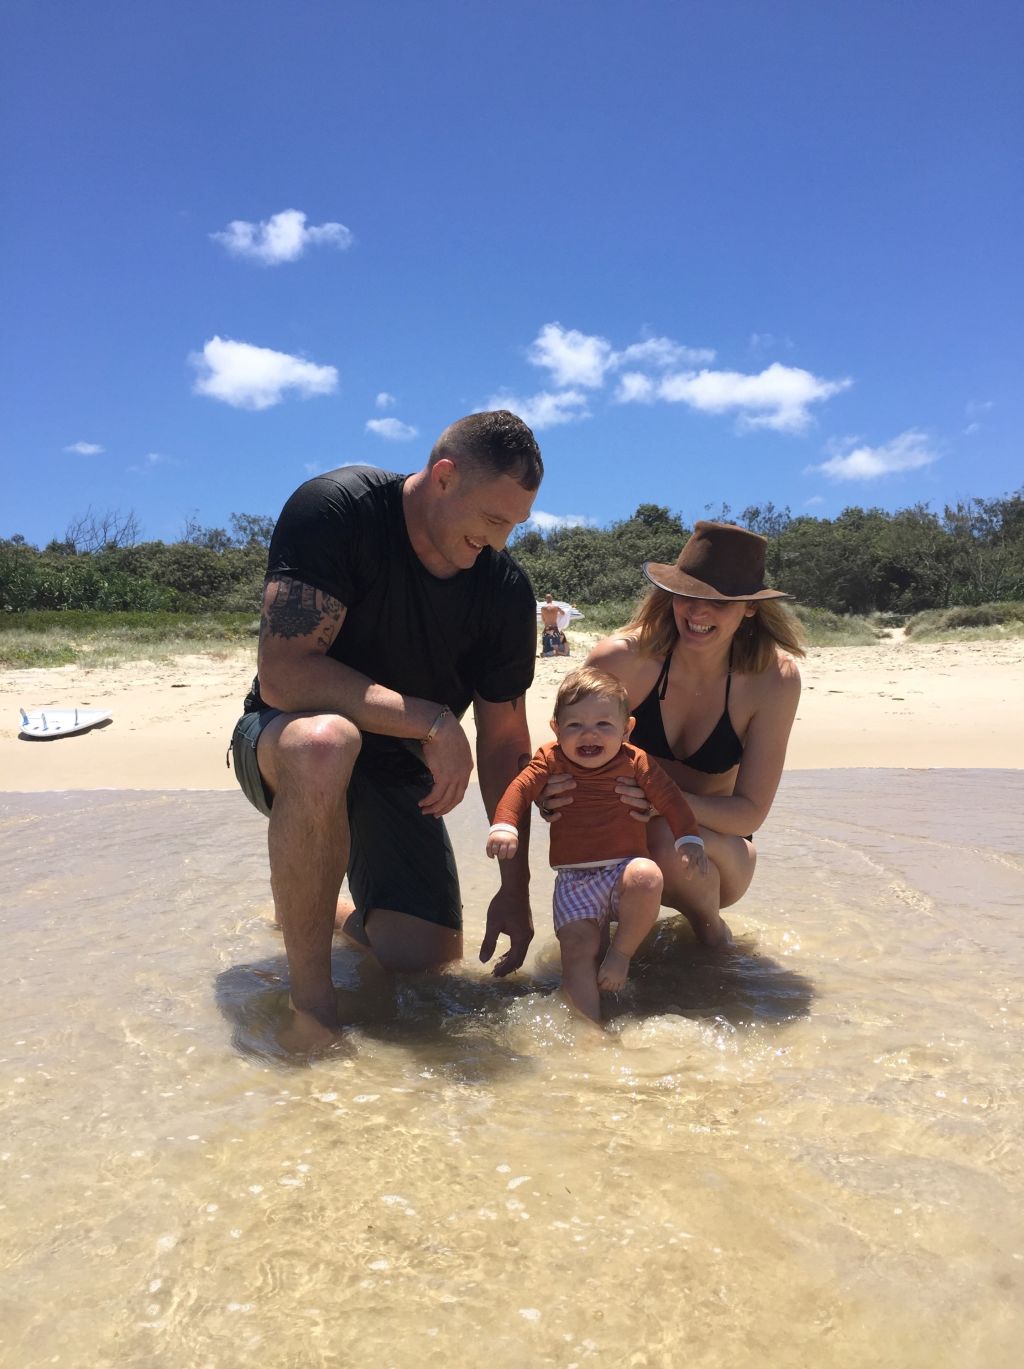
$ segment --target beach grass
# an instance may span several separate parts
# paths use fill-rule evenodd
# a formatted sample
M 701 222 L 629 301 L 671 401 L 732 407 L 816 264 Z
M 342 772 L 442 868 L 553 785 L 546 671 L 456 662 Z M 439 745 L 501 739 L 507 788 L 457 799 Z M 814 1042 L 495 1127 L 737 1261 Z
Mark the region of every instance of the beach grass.
M 924 611 L 913 616 L 906 625 L 906 636 L 915 642 L 984 641 L 1012 640 L 1024 637 L 1024 602 L 1005 601 Z
M 216 654 L 228 653 L 253 642 L 258 630 L 258 620 L 253 613 L 229 613 L 179 614 L 167 612 L 107 612 L 72 610 L 68 611 L 39 611 L 0 615 L 0 669 L 18 669 L 73 665 L 86 666 L 115 666 L 141 660 L 162 660 L 195 653 Z

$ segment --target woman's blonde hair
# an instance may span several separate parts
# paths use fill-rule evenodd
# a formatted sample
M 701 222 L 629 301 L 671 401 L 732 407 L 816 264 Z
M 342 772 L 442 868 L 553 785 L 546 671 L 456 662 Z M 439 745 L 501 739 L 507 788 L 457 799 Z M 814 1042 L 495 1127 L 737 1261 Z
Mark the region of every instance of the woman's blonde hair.
M 743 620 L 733 639 L 732 667 L 738 673 L 759 674 L 775 663 L 779 649 L 797 657 L 805 656 L 805 641 L 802 626 L 794 614 L 780 600 L 752 600 L 755 614 Z M 630 639 L 642 654 L 663 657 L 670 654 L 679 638 L 671 602 L 676 596 L 658 587 L 652 587 L 639 604 L 631 619 L 617 634 Z

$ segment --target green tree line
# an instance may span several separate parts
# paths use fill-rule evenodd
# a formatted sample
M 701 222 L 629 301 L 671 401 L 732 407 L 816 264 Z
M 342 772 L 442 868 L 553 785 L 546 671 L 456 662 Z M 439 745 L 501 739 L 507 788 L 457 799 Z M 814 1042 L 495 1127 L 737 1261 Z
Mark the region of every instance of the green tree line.
M 938 512 L 921 503 L 895 512 L 852 506 L 833 519 L 797 515 L 768 503 L 735 513 L 727 506 L 707 511 L 708 517 L 736 522 L 768 537 L 768 580 L 806 604 L 842 614 L 903 613 L 1024 598 L 1024 489 L 1000 498 L 963 500 Z M 229 528 L 203 527 L 191 519 L 177 542 L 141 541 L 134 515 L 88 513 L 70 525 L 64 536 L 39 549 L 17 534 L 0 540 L 0 612 L 46 609 L 213 611 L 257 611 L 273 519 L 263 515 L 232 514 Z M 691 529 L 665 506 L 642 503 L 631 516 L 603 528 L 573 527 L 522 531 L 511 548 L 538 591 L 580 604 L 632 600 L 644 587 L 642 561 L 674 561 Z

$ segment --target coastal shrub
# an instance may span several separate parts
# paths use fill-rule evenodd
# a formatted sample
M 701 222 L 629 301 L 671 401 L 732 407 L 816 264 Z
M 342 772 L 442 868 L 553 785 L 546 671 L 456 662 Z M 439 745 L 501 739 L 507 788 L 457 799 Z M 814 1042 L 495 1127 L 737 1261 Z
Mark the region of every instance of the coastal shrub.
M 813 607 L 802 603 L 792 604 L 792 610 L 803 626 L 808 644 L 812 646 L 842 645 L 846 646 L 875 644 L 884 634 L 865 617 L 854 615 L 840 615 L 825 609 Z
M 920 640 L 926 636 L 933 639 L 944 634 L 955 633 L 973 629 L 992 629 L 991 636 L 1002 636 L 1007 630 L 1014 631 L 1024 628 L 1024 602 L 1013 601 L 957 606 L 947 608 L 927 610 L 915 615 L 906 626 L 906 636 Z

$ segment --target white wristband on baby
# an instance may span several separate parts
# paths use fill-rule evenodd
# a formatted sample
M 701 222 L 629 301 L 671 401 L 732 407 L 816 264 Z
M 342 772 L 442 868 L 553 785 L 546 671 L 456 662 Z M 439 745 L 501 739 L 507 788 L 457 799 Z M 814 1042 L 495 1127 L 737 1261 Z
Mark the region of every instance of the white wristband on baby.
M 497 833 L 507 833 L 512 835 L 518 837 L 518 828 L 511 824 L 499 822 L 491 825 L 489 831 L 489 835 L 493 835 Z
M 704 843 L 703 839 L 696 835 L 685 835 L 675 840 L 675 848 L 678 852 L 682 846 L 692 844 L 704 849 Z

